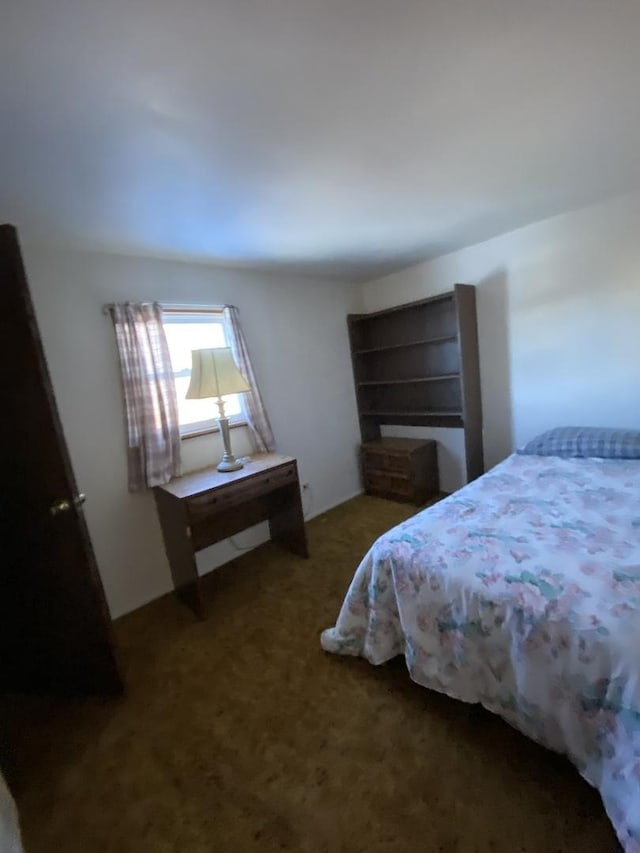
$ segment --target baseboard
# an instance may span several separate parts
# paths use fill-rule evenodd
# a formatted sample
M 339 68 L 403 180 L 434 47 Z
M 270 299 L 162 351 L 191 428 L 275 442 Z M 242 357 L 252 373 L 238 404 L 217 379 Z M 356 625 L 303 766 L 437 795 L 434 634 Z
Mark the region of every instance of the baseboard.
M 324 508 L 316 510 L 312 510 L 311 514 L 305 517 L 305 521 L 309 521 L 329 511 L 354 498 L 364 494 L 364 490 L 360 489 L 325 506 Z

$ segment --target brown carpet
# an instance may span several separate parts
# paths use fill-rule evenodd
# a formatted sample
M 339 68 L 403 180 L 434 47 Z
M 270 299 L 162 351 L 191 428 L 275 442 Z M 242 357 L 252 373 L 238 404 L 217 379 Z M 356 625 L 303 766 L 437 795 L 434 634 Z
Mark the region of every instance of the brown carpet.
M 17 732 L 17 790 L 27 853 L 202 853 L 268 851 L 347 853 L 438 853 L 541 852 L 610 853 L 618 849 L 598 796 L 566 761 L 533 744 L 494 716 L 413 685 L 401 659 L 376 669 L 364 661 L 326 655 L 319 649 L 318 632 L 333 623 L 355 567 L 375 537 L 413 511 L 387 501 L 362 496 L 308 524 L 311 559 L 305 562 L 269 544 L 206 578 L 210 618 L 200 624 L 170 596 L 118 621 L 116 628 L 129 691 L 122 701 L 22 701 Z

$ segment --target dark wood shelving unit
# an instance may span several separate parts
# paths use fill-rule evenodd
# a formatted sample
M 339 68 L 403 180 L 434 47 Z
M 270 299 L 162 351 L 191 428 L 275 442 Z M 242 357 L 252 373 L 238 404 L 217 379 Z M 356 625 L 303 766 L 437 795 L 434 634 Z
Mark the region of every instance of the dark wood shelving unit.
M 472 285 L 456 284 L 453 291 L 427 299 L 368 314 L 349 315 L 348 322 L 361 431 L 363 443 L 379 439 L 381 424 L 452 427 L 464 430 L 467 477 L 470 481 L 484 472 L 475 289 Z

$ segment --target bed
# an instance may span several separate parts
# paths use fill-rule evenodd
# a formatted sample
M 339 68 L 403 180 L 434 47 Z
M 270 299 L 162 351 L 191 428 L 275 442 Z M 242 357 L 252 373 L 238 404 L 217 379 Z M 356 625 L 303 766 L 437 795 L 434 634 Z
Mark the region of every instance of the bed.
M 637 458 L 603 458 L 586 455 L 536 455 L 536 447 L 556 447 L 553 442 L 534 445 L 534 452 L 514 454 L 478 480 L 384 534 L 370 549 L 355 573 L 334 628 L 322 632 L 321 645 L 328 652 L 362 656 L 377 665 L 403 653 L 412 680 L 462 701 L 482 704 L 539 743 L 568 756 L 585 779 L 598 789 L 625 853 L 640 853 L 640 451 Z

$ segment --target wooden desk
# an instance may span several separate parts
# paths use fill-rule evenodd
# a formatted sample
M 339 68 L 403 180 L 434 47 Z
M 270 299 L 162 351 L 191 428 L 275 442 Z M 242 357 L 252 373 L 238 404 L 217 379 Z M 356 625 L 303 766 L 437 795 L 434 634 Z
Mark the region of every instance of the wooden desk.
M 268 520 L 271 538 L 299 556 L 308 557 L 308 553 L 296 459 L 278 454 L 257 454 L 239 471 L 222 473 L 213 468 L 197 471 L 155 488 L 154 492 L 167 555 L 169 561 L 176 593 L 200 618 L 204 618 L 204 609 L 200 591 L 195 552 L 218 542 L 262 521 Z

